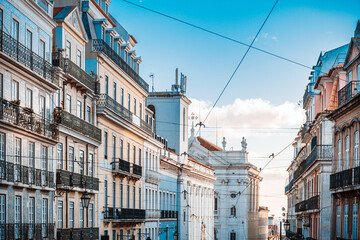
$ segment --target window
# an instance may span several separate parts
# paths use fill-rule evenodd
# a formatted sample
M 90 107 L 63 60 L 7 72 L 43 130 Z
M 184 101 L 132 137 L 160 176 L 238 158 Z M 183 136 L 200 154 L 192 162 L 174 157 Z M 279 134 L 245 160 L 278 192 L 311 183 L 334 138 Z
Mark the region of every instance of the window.
M 136 159 L 136 146 L 133 146 L 133 162 L 135 165 Z
M 104 182 L 104 207 L 107 211 L 108 203 L 108 183 L 106 179 Z
M 39 102 L 40 108 L 39 106 L 40 110 L 40 114 L 44 119 L 45 117 L 45 105 L 46 107 L 45 102 L 45 98 L 44 96 L 40 96 Z
M 93 170 L 94 168 L 94 155 L 90 153 L 89 156 L 88 168 L 88 172 L 89 176 L 92 176 L 93 178 L 94 174 Z
M 359 131 L 356 131 L 354 134 L 354 154 L 353 158 L 354 162 L 354 167 L 358 167 L 359 165 Z
M 45 58 L 45 42 L 42 40 L 40 40 L 39 49 L 39 56 L 43 58 L 44 60 Z
M 139 106 L 139 116 L 141 120 L 142 118 L 142 103 L 140 103 Z
M 6 150 L 6 138 L 4 133 L 0 133 L 0 161 L 1 163 L 5 162 Z M 5 179 L 5 167 L 3 166 L 4 167 L 0 167 L 0 177 L 1 179 Z
M 80 68 L 82 64 L 81 65 L 82 59 L 81 52 L 78 48 L 77 51 L 77 64 Z
M 76 113 L 78 118 L 82 118 L 82 102 L 78 100 L 77 103 L 77 113 Z
M 90 124 L 91 122 L 91 107 L 89 106 L 88 105 L 86 110 L 87 112 L 87 120 Z
M 349 209 L 349 205 L 344 205 L 344 223 L 343 238 L 347 238 L 348 236 L 348 219 Z
M 94 208 L 93 203 L 90 203 L 89 206 L 89 211 L 88 215 L 89 215 L 88 219 L 89 219 L 88 227 L 94 227 Z
M 19 41 L 19 22 L 17 20 L 13 19 L 12 20 L 12 37 L 17 41 Z
M 230 240 L 236 240 L 236 233 L 235 232 L 231 232 L 230 235 Z
M 69 203 L 69 226 L 70 228 L 74 228 L 74 203 L 75 202 L 71 201 Z
M 80 174 L 84 174 L 85 161 L 84 160 L 84 152 L 85 151 L 81 150 L 79 152 L 79 157 L 80 161 L 79 166 L 80 164 L 79 168 L 80 166 Z
M 108 157 L 108 133 L 106 132 L 104 132 L 104 159 L 107 159 Z
M 22 221 L 22 207 L 21 196 L 16 196 L 15 201 L 15 223 L 21 223 Z
M 19 100 L 19 83 L 17 81 L 13 81 L 12 84 L 12 100 Z
M 69 146 L 69 171 L 74 172 L 74 147 Z
M 349 71 L 346 76 L 347 83 L 351 82 L 352 80 L 352 71 Z
M 357 239 L 358 227 L 358 206 L 357 204 L 353 204 L 353 211 L 352 218 L 353 216 L 352 225 L 352 239 Z
M 19 138 L 15 138 L 15 160 L 14 173 L 15 181 L 20 181 L 21 173 L 21 139 Z
M 124 103 L 124 90 L 125 89 L 121 88 L 121 104 L 123 107 Z
M 116 230 L 113 230 L 112 233 L 112 240 L 116 240 Z
M 35 199 L 34 197 L 30 197 L 29 200 L 29 207 L 28 212 L 29 210 L 28 214 L 29 212 L 29 222 L 30 224 L 34 224 L 35 222 Z
M 113 154 L 112 152 L 113 156 L 111 157 L 113 157 L 113 161 L 115 164 L 116 160 L 116 136 L 113 136 L 112 146 L 113 148 Z
M 124 159 L 123 156 L 123 141 L 124 140 L 120 139 L 120 159 L 123 160 Z
M 58 228 L 63 228 L 63 201 L 58 201 Z
M 130 161 L 130 143 L 127 143 L 127 159 L 129 163 Z
M 69 59 L 71 59 L 71 43 L 68 41 L 66 41 L 66 42 L 65 57 Z
M 123 208 L 123 184 L 121 181 L 120 186 L 120 195 L 119 193 L 120 197 L 120 208 Z
M 131 96 L 132 95 L 128 94 L 128 109 L 130 112 L 131 108 L 130 109 L 131 106 Z
M 116 206 L 116 183 L 117 182 L 113 181 L 113 207 L 115 210 Z
M 107 75 L 105 75 L 105 94 L 108 95 L 109 93 L 109 79 Z
M 136 98 L 134 98 L 134 115 L 136 115 L 137 111 L 136 105 L 137 106 Z
M 349 167 L 349 156 L 350 152 L 348 151 L 350 151 L 349 146 L 350 148 L 349 144 L 350 146 L 350 138 L 348 134 L 345 138 L 345 151 L 344 166 L 344 170 L 348 169 Z
M 336 237 L 340 237 L 339 238 L 341 237 L 340 233 L 341 229 L 341 206 L 337 206 L 336 211 Z
M 28 149 L 29 162 L 28 164 L 29 168 L 28 172 L 29 178 L 29 182 L 30 184 L 34 184 L 35 182 L 35 149 L 35 143 L 33 142 L 29 142 Z
M 117 85 L 115 81 L 113 84 L 113 97 L 116 102 L 117 100 Z
M 130 208 L 130 186 L 131 185 L 127 184 L 127 208 Z
M 134 184 L 133 189 L 133 208 L 137 207 L 136 206 L 136 187 Z
M 233 217 L 236 217 L 236 208 L 234 205 L 232 208 L 231 206 L 231 211 L 230 215 Z
M 84 208 L 81 202 L 80 201 L 79 216 L 80 228 L 83 228 L 84 226 Z
M 27 29 L 26 32 L 26 47 L 30 50 L 32 50 L 32 44 L 33 36 L 31 31 Z
M 0 72 L 0 98 L 3 98 L 3 76 Z M 1 21 L 1 17 L 0 19 Z
M 142 196 L 141 187 L 139 187 L 139 209 L 141 209 L 141 204 Z
M 2 194 L 0 194 L 0 224 L 5 224 L 6 222 L 6 195 Z M 4 230 L 0 230 L 1 233 Z
M 218 199 L 216 196 L 214 199 L 214 209 L 216 214 L 217 214 L 218 206 Z
M 3 11 L 4 10 L 0 9 L 0 29 L 2 32 L 3 28 Z
M 186 211 L 184 209 L 183 216 L 183 221 L 185 224 L 186 220 Z
M 72 106 L 71 101 L 71 95 L 67 94 L 66 97 L 66 109 L 70 114 L 71 112 L 71 104 Z
M 139 159 L 138 157 L 139 161 L 138 163 L 139 165 L 140 167 L 142 163 L 141 159 L 142 157 L 142 152 L 140 147 L 139 150 Z
M 33 107 L 33 94 L 32 90 L 27 88 L 26 91 L 26 101 L 25 103 L 26 107 L 31 108 Z
M 339 139 L 337 143 L 337 172 L 339 172 L 342 170 L 341 161 L 342 163 L 341 157 L 342 159 L 342 155 L 341 150 L 342 152 L 341 145 L 341 139 Z

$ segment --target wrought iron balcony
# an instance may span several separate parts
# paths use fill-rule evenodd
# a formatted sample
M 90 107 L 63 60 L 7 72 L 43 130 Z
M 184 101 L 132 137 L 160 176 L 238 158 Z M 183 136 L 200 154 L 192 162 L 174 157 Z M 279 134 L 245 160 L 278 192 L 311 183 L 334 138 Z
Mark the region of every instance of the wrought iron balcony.
M 107 207 L 109 208 L 104 208 L 104 219 L 105 221 L 122 222 L 143 222 L 145 218 L 146 213 L 145 210 L 141 209 L 123 208 L 111 208 Z
M 117 172 L 118 171 L 127 172 L 125 173 L 130 173 L 130 162 L 120 159 L 117 160 L 119 161 L 113 161 L 112 163 L 112 167 L 113 171 Z
M 53 123 L 50 119 L 45 118 L 42 116 L 33 112 L 32 108 L 24 108 L 20 106 L 18 101 L 10 101 L 0 98 L 0 120 L 12 125 L 14 125 L 33 132 L 44 136 L 56 140 L 58 136 L 58 129 L 57 125 Z
M 140 179 L 142 175 L 142 167 L 136 164 L 120 159 L 114 159 L 116 160 L 112 162 L 112 172 L 117 175 L 119 175 L 123 177 L 127 177 L 136 180 Z
M 360 80 L 356 80 L 358 81 L 352 81 L 350 82 L 341 89 L 338 92 L 338 107 L 340 107 L 348 102 L 355 96 L 360 93 Z
M 127 109 L 119 103 L 110 97 L 106 94 L 100 94 L 100 95 L 97 101 L 97 105 L 100 107 L 105 107 L 126 120 L 132 122 L 132 120 L 133 114 Z
M 313 210 L 319 209 L 319 195 L 312 197 L 308 199 L 298 203 L 295 206 L 295 212 L 300 212 L 304 211 Z
M 69 228 L 65 229 L 57 229 L 57 240 L 95 240 L 99 239 L 99 228 Z
M 100 129 L 94 125 L 80 118 L 65 111 L 60 108 L 56 108 L 55 110 L 54 108 L 54 122 L 61 124 L 78 132 L 84 135 L 94 139 L 99 142 L 101 142 L 101 129 Z
M 168 218 L 177 218 L 178 216 L 178 211 L 170 210 L 161 210 L 161 217 L 160 217 L 161 219 Z
M 11 162 L 4 161 L 0 161 L 0 179 L 8 181 L 8 182 L 26 184 L 24 185 L 43 187 L 55 188 L 54 177 L 54 173 L 46 170 L 37 169 L 32 167 L 24 166 L 19 164 L 15 164 Z
M 56 172 L 56 184 L 57 188 L 68 189 L 75 187 L 82 188 L 80 189 L 94 190 L 98 191 L 99 189 L 99 179 L 94 177 L 89 176 L 77 173 L 71 172 L 64 170 L 58 169 Z
M 0 224 L 0 239 L 19 239 L 23 240 L 38 239 L 54 239 L 54 230 L 55 224 L 53 223 L 41 223 L 37 224 L 31 223 L 8 223 L 6 224 Z
M 142 176 L 142 166 L 140 166 L 136 164 L 132 164 L 132 173 L 139 176 Z
M 69 59 L 67 58 L 63 58 L 62 53 L 60 52 L 54 52 L 52 56 L 53 57 L 52 61 L 54 66 L 57 66 L 63 69 L 64 72 L 71 76 L 68 80 L 70 81 L 69 83 L 74 85 L 78 88 L 85 90 L 91 89 L 90 90 L 96 93 L 98 89 L 98 85 L 94 77 L 89 74 L 76 64 Z M 73 81 L 71 80 L 75 79 L 78 81 Z
M 351 188 L 360 185 L 360 167 L 356 167 L 354 168 L 345 170 L 330 175 L 330 189 L 333 190 L 339 190 L 337 189 L 345 190 L 347 190 L 343 188 Z
M 132 69 L 112 48 L 103 40 L 101 39 L 93 39 L 92 42 L 92 51 L 96 52 L 100 52 L 104 54 L 108 57 L 117 65 L 127 74 L 142 88 L 147 92 L 149 91 L 149 85 L 139 76 L 137 72 Z
M 156 171 L 150 169 L 146 169 L 145 172 L 145 181 L 149 183 L 158 184 L 160 180 L 159 175 L 160 174 Z
M 59 81 L 58 77 L 54 70 L 53 66 L 47 61 L 12 37 L 8 34 L 1 30 L 0 31 L 1 36 L 0 39 L 0 51 L 21 64 L 28 68 L 32 71 L 44 78 L 51 83 L 58 85 Z

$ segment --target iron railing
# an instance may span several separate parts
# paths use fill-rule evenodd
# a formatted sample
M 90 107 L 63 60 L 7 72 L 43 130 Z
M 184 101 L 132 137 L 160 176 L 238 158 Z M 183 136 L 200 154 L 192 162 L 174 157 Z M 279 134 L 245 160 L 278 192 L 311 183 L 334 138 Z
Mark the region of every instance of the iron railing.
M 94 125 L 78 117 L 67 112 L 60 108 L 56 108 L 55 110 L 54 108 L 54 122 L 58 123 L 70 128 L 83 134 L 84 135 L 94 139 L 100 142 L 102 138 L 101 133 L 101 129 L 100 129 Z
M 99 239 L 99 228 L 68 228 L 66 229 L 57 229 L 57 239 L 60 240 L 95 240 Z
M 96 52 L 100 52 L 105 54 L 107 56 L 114 62 L 127 74 L 141 87 L 146 91 L 148 92 L 149 90 L 149 85 L 140 77 L 138 73 L 131 68 L 104 40 L 100 39 L 93 39 L 92 42 L 92 51 Z
M 111 220 L 117 220 L 115 219 L 122 220 L 144 220 L 146 215 L 146 214 L 145 210 L 141 209 L 123 208 L 115 208 L 105 207 L 104 214 L 104 219 Z
M 120 159 L 117 160 L 119 161 L 116 161 L 112 162 L 112 167 L 113 171 L 121 170 L 122 171 L 130 173 L 130 162 Z
M 71 172 L 64 170 L 58 169 L 56 172 L 56 182 L 57 188 L 66 188 L 77 187 L 79 188 L 98 191 L 99 189 L 99 179 L 94 177 L 89 176 L 77 173 Z
M 357 167 L 345 170 L 330 175 L 330 189 L 333 190 L 340 188 L 350 187 L 355 186 L 360 184 L 360 167 Z
M 63 69 L 65 73 L 69 74 L 79 81 L 82 84 L 94 92 L 98 89 L 97 84 L 95 77 L 92 76 L 85 71 L 79 66 L 73 62 L 69 59 L 63 57 L 61 52 L 54 52 L 52 56 L 53 60 L 52 61 L 54 66 L 57 66 Z
M 16 239 L 26 240 L 35 239 L 54 239 L 54 230 L 55 224 L 53 223 L 8 223 L 6 224 L 0 224 L 0 238 L 1 240 Z
M 0 31 L 1 36 L 0 39 L 0 51 L 7 55 L 16 61 L 27 67 L 33 71 L 53 84 L 58 85 L 59 83 L 58 75 L 55 72 L 53 67 L 50 63 L 40 56 L 12 37 L 8 34 L 1 30 Z
M 26 108 L 19 106 L 19 101 L 10 101 L 0 98 L 0 119 L 6 122 L 20 127 L 33 132 L 53 139 L 57 139 L 58 135 L 58 129 L 57 125 L 52 122 L 51 120 L 33 112 L 32 108 Z
M 295 212 L 299 212 L 311 210 L 319 209 L 319 195 L 312 197 L 308 199 L 298 203 L 295 206 Z
M 105 107 L 109 109 L 120 116 L 128 121 L 132 122 L 132 120 L 133 114 L 127 109 L 115 100 L 110 97 L 106 94 L 100 94 L 100 95 L 97 101 L 97 105 L 101 107 Z
M 167 218 L 177 218 L 178 216 L 178 211 L 170 210 L 161 210 L 161 214 L 160 218 L 162 219 Z
M 0 179 L 5 180 L 9 182 L 27 184 L 25 185 L 44 187 L 55 188 L 54 177 L 54 173 L 46 170 L 37 169 L 32 167 L 24 166 L 19 164 L 15 164 L 11 162 L 4 161 L 0 161 Z
M 145 121 L 141 119 L 140 120 L 140 128 L 142 129 L 151 135 L 152 135 L 154 134 L 152 128 L 152 126 Z
M 359 93 L 360 93 L 360 81 L 358 80 L 354 81 L 352 81 L 350 82 L 341 89 L 338 92 L 338 106 L 340 107 L 350 101 L 353 97 Z
M 132 167 L 132 173 L 137 175 L 142 176 L 142 166 L 136 165 L 138 164 L 133 164 Z

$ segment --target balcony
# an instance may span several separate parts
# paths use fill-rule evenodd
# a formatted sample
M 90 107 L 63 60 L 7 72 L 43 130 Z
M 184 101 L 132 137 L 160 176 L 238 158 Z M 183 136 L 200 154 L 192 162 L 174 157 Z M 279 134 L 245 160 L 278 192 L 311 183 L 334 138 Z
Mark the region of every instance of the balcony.
M 99 180 L 100 179 L 89 176 L 77 173 L 71 172 L 64 170 L 59 170 L 59 168 L 56 172 L 56 186 L 57 188 L 66 189 L 72 189 L 73 187 L 77 187 L 82 189 L 99 191 Z
M 100 52 L 104 54 L 108 57 L 117 65 L 128 75 L 142 88 L 147 92 L 149 91 L 149 85 L 139 76 L 137 72 L 132 69 L 112 48 L 103 40 L 101 39 L 93 39 L 92 42 L 92 51 L 95 52 Z
M 54 108 L 54 122 L 61 124 L 78 132 L 95 140 L 99 142 L 101 142 L 101 129 L 98 128 L 94 125 L 65 111 L 60 108 L 56 108 L 55 110 Z
M 53 66 L 47 61 L 12 37 L 3 31 L 0 30 L 1 37 L 0 40 L 0 52 L 5 54 L 12 59 L 21 64 L 45 79 L 50 83 L 54 84 L 58 87 L 59 80 L 57 75 L 54 70 Z
M 315 210 L 319 209 L 319 195 L 312 197 L 308 199 L 298 203 L 295 206 L 295 212 L 301 212 L 311 210 Z
M 146 219 L 159 219 L 160 217 L 160 210 L 151 209 L 147 209 L 149 210 L 146 210 Z
M 68 76 L 68 80 L 67 83 L 69 83 L 74 86 L 78 89 L 84 91 L 90 90 L 95 93 L 96 93 L 98 89 L 98 85 L 94 77 L 89 74 L 76 64 L 69 59 L 67 58 L 63 58 L 62 53 L 60 52 L 54 52 L 52 56 L 53 57 L 52 61 L 54 66 L 60 67 Z
M 285 193 L 286 193 L 293 187 L 294 183 L 294 179 L 293 178 L 285 188 Z
M 170 210 L 161 210 L 161 217 L 160 217 L 161 219 L 172 218 L 177 218 L 178 216 L 178 211 Z
M 3 121 L 7 123 L 21 128 L 54 140 L 56 140 L 58 136 L 58 126 L 48 119 L 38 114 L 34 113 L 31 108 L 26 108 L 19 106 L 19 102 L 15 101 L 10 101 L 0 98 L 0 121 Z
M 340 107 L 348 102 L 353 98 L 359 93 L 360 93 L 360 81 L 351 81 L 341 89 L 338 92 L 338 107 Z
M 53 223 L 36 224 L 30 223 L 9 223 L 5 224 L 0 224 L 0 239 L 19 239 L 23 240 L 38 239 L 54 239 L 54 230 L 55 224 Z
M 301 163 L 299 167 L 295 170 L 294 174 L 294 178 L 295 180 L 301 176 L 315 161 L 320 160 L 331 160 L 332 156 L 332 146 L 330 145 L 316 145 L 306 159 L 306 160 Z
M 141 209 L 121 208 L 105 208 L 104 215 L 104 222 L 126 222 L 124 223 L 133 222 L 142 222 L 145 220 L 145 216 L 146 216 L 145 210 Z
M 158 184 L 160 182 L 159 173 L 156 171 L 150 169 L 146 169 L 145 174 L 145 181 L 149 183 Z
M 19 164 L 15 164 L 11 162 L 4 161 L 0 161 L 0 180 L 5 180 L 5 181 L 17 184 L 23 184 L 27 185 L 31 187 L 37 186 L 38 187 L 42 187 L 55 188 L 54 179 L 54 173 L 46 170 L 37 169 L 32 167 L 24 166 Z
M 345 188 L 351 188 L 360 185 L 360 167 L 356 167 L 354 168 L 345 170 L 330 175 L 330 190 L 336 190 L 340 189 L 342 190 Z
M 99 239 L 99 228 L 69 228 L 67 229 L 57 229 L 57 239 L 60 240 L 95 240 Z
M 138 180 L 141 178 L 142 174 L 142 167 L 133 163 L 123 160 L 119 158 L 118 161 L 113 161 L 112 164 L 112 170 L 113 174 L 119 175 L 121 177 L 127 177 L 131 179 Z

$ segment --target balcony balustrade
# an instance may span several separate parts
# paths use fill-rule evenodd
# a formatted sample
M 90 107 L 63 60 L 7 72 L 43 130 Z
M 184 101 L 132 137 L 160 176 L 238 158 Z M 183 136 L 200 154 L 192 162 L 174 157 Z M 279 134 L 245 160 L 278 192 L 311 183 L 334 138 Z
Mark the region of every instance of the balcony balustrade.
M 142 176 L 142 167 L 136 164 L 133 164 L 132 167 L 132 173 L 139 176 Z
M 295 170 L 294 174 L 294 178 L 295 180 L 301 176 L 315 161 L 320 160 L 331 160 L 332 156 L 332 146 L 330 145 L 316 145 L 306 159 L 306 160 L 301 163 L 299 167 Z
M 160 210 L 151 209 L 147 209 L 146 212 L 146 219 L 151 219 L 155 218 L 156 219 L 160 218 Z
M 146 91 L 148 92 L 149 90 L 149 85 L 139 76 L 137 72 L 132 69 L 112 48 L 103 40 L 101 39 L 93 39 L 92 42 L 92 51 L 95 52 L 100 52 L 104 54 L 108 57 L 117 65 L 127 74 L 142 88 Z
M 54 108 L 54 122 L 61 124 L 78 132 L 84 135 L 94 139 L 99 142 L 101 142 L 101 129 L 100 129 L 94 125 L 78 117 L 67 112 L 60 108 L 56 108 L 55 110 Z
M 40 56 L 12 37 L 8 34 L 1 30 L 0 31 L 0 51 L 8 56 L 17 62 L 23 65 L 39 75 L 44 78 L 51 83 L 58 86 L 59 82 L 58 75 L 55 73 L 54 68 L 50 63 Z
M 95 93 L 97 93 L 98 88 L 98 84 L 95 79 L 96 78 L 92 76 L 85 71 L 79 66 L 69 59 L 63 57 L 61 52 L 54 52 L 52 56 L 53 56 L 53 60 L 52 61 L 54 66 L 56 66 L 62 68 L 64 72 L 72 76 L 72 78 L 78 80 L 76 81 L 71 81 L 73 79 L 69 79 L 71 84 L 73 84 L 77 87 L 85 90 L 89 89 Z
M 360 167 L 356 167 L 349 169 L 345 170 L 330 175 L 330 189 L 332 190 L 336 190 L 340 188 L 354 187 L 358 185 L 360 185 Z
M 31 186 L 55 188 L 54 177 L 54 173 L 46 170 L 37 169 L 32 167 L 25 166 L 11 162 L 4 161 L 0 161 L 0 179 L 10 182 L 19 184 L 19 183 Z
M 0 239 L 19 239 L 23 240 L 38 239 L 54 239 L 54 230 L 55 224 L 53 223 L 9 223 L 5 224 L 0 224 Z
M 161 219 L 170 218 L 177 218 L 178 216 L 178 211 L 170 210 L 161 210 L 161 217 L 160 217 Z
M 69 228 L 65 229 L 57 229 L 57 240 L 95 240 L 99 239 L 99 228 Z
M 114 174 L 120 175 L 124 177 L 128 177 L 136 180 L 140 179 L 142 175 L 142 167 L 136 164 L 120 159 L 116 159 L 116 160 L 112 162 L 112 170 Z
M 319 195 L 312 197 L 308 199 L 298 203 L 295 206 L 295 212 L 300 212 L 304 211 L 313 210 L 319 209 Z
M 122 221 L 127 222 L 143 222 L 145 218 L 146 214 L 145 210 L 141 209 L 123 208 L 111 208 L 107 207 L 109 208 L 103 208 L 105 209 L 104 214 L 104 219 L 105 221 L 122 222 Z
M 340 107 L 348 102 L 355 96 L 360 93 L 360 81 L 358 80 L 354 81 L 352 81 L 350 82 L 341 89 L 338 92 L 338 107 Z
M 58 136 L 58 129 L 57 125 L 52 122 L 51 120 L 33 112 L 32 108 L 26 108 L 19 106 L 19 102 L 15 101 L 10 101 L 0 98 L 0 120 L 5 121 L 5 122 L 22 128 L 33 132 L 52 139 L 56 140 Z
M 81 174 L 58 169 L 56 172 L 56 184 L 57 188 L 68 189 L 75 187 L 81 188 L 82 189 L 99 191 L 99 179 L 97 178 Z

